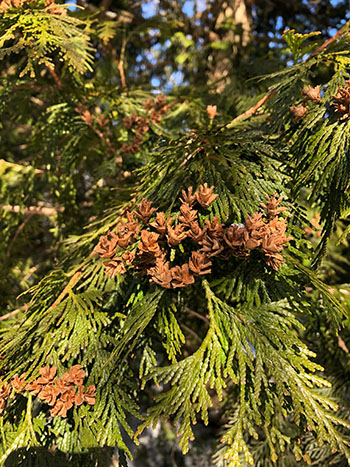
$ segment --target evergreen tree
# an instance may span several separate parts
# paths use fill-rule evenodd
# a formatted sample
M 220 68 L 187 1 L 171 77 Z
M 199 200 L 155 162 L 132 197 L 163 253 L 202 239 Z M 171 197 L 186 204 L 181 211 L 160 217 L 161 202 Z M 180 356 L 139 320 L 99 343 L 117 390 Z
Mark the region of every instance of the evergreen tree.
M 328 28 L 315 32 L 313 19 L 305 9 L 305 34 L 290 29 L 259 49 L 254 46 L 267 37 L 271 22 L 283 17 L 284 5 L 276 1 L 278 15 L 264 24 L 259 13 L 263 2 L 214 2 L 205 9 L 186 13 L 186 2 L 161 2 L 151 16 L 140 2 L 57 4 L 52 0 L 3 0 L 0 5 L 1 83 L 1 271 L 0 410 L 0 465 L 111 465 L 117 453 L 119 465 L 127 465 L 131 456 L 130 439 L 136 444 L 143 430 L 165 420 L 171 421 L 184 454 L 190 450 L 196 433 L 194 425 L 212 423 L 216 415 L 219 433 L 212 441 L 213 466 L 342 465 L 350 464 L 348 379 L 350 290 L 348 283 L 350 188 L 350 69 L 348 24 L 330 16 L 328 25 L 340 27 L 335 35 L 327 40 Z M 302 17 L 294 15 L 292 25 L 301 25 Z

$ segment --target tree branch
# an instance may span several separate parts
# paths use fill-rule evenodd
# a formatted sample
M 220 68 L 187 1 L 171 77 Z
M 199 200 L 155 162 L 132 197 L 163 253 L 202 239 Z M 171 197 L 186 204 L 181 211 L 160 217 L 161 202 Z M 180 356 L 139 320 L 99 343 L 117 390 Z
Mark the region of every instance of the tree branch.
M 209 325 L 209 320 L 205 317 L 199 313 L 196 312 L 196 311 L 189 309 L 191 308 L 186 307 L 185 309 L 190 315 L 194 316 L 203 321 L 208 325 Z
M 251 116 L 256 113 L 256 111 L 260 108 L 274 96 L 277 92 L 277 90 L 275 90 L 267 94 L 261 99 L 258 102 L 258 103 L 253 106 L 243 113 L 234 118 L 231 122 L 224 126 L 226 126 L 230 125 L 239 120 L 243 118 Z
M 26 307 L 24 306 L 20 308 L 8 313 L 4 315 L 0 316 L 0 321 L 6 320 L 7 319 L 13 316 L 14 316 L 20 312 L 26 309 Z
M 340 37 L 343 33 L 349 26 L 349 21 L 338 30 L 336 34 L 326 41 L 313 52 L 310 55 L 303 63 L 311 57 L 323 51 L 327 46 Z
M 198 336 L 199 335 L 187 326 L 183 324 L 182 323 L 182 327 L 191 335 L 192 335 L 192 337 L 200 343 L 202 343 L 202 339 Z
M 105 9 L 103 10 L 108 10 L 112 3 L 112 0 L 102 0 L 100 7 L 101 8 Z
M 71 288 L 75 285 L 79 278 L 82 273 L 81 269 L 74 274 L 62 292 L 51 306 L 51 309 L 54 309 L 65 297 L 68 293 Z
M 274 96 L 278 92 L 275 90 L 270 93 L 268 93 L 253 106 L 249 109 L 240 115 L 236 117 L 230 122 L 224 127 L 226 127 L 243 118 L 251 116 L 256 113 L 256 111 L 260 108 Z M 336 34 L 326 41 L 313 52 L 312 52 L 308 58 L 304 60 L 303 64 L 311 57 L 321 52 L 330 44 L 342 35 L 345 30 L 349 27 L 349 22 L 348 22 L 338 30 Z
M 7 210 L 9 212 L 19 213 L 22 212 L 26 214 L 37 214 L 47 216 L 52 216 L 57 215 L 58 212 L 63 212 L 64 208 L 62 207 L 57 209 L 52 207 L 40 206 L 34 206 L 24 207 L 17 205 L 0 205 L 0 208 L 3 209 Z
M 63 85 L 60 79 L 54 69 L 53 69 L 48 66 L 46 67 L 49 72 L 52 76 L 58 88 L 62 88 L 63 86 Z

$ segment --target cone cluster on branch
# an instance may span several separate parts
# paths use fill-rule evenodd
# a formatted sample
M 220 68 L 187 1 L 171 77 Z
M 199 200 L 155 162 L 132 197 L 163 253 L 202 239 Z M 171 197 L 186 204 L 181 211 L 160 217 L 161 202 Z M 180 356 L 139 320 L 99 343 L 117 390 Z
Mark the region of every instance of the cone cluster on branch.
M 260 249 L 266 264 L 277 271 L 284 261 L 281 253 L 284 246 L 291 238 L 286 236 L 287 221 L 282 219 L 277 216 L 287 208 L 278 206 L 281 200 L 274 195 L 260 206 L 265 210 L 265 215 L 257 212 L 247 218 L 244 224 L 233 224 L 227 227 L 220 223 L 217 217 L 201 221 L 200 208 L 207 209 L 218 195 L 213 193 L 214 187 L 209 187 L 206 182 L 194 193 L 192 187 L 182 191 L 180 211 L 176 216 L 167 218 L 164 212 L 156 212 L 151 203 L 143 199 L 136 211 L 126 213 L 127 221 L 121 220 L 116 230 L 100 237 L 99 242 L 93 251 L 109 261 L 104 262 L 105 272 L 112 278 L 119 274 L 125 274 L 128 267 L 149 276 L 151 282 L 166 288 L 184 287 L 194 283 L 197 276 L 211 273 L 213 256 L 226 260 L 233 256 L 243 258 L 248 258 L 252 249 Z M 168 257 L 170 250 L 181 244 L 186 240 L 192 249 L 195 243 L 197 249 L 190 252 L 188 262 L 171 267 Z
M 309 85 L 301 91 L 304 99 L 304 102 L 308 101 L 312 101 L 316 103 L 318 103 L 321 101 L 320 92 L 320 85 L 317 86 L 313 88 L 311 85 Z
M 339 86 L 337 90 L 337 94 L 332 96 L 333 100 L 331 103 L 340 121 L 350 118 L 350 80 L 345 83 L 345 86 Z M 311 101 L 315 103 L 321 103 L 320 90 L 320 86 L 313 87 L 309 85 L 302 90 L 303 102 L 297 106 L 291 106 L 290 111 L 294 114 L 293 123 L 296 123 L 298 120 L 307 116 L 308 109 L 305 104 L 307 101 Z
M 95 386 L 91 385 L 84 390 L 83 381 L 86 374 L 80 365 L 73 365 L 69 371 L 63 374 L 61 378 L 56 377 L 57 367 L 47 367 L 39 368 L 40 377 L 27 385 L 25 381 L 26 375 L 25 373 L 20 376 L 15 376 L 10 383 L 6 382 L 2 383 L 0 389 L 0 412 L 5 408 L 7 399 L 11 396 L 12 390 L 16 393 L 21 393 L 28 390 L 31 395 L 37 396 L 42 401 L 53 407 L 50 411 L 51 416 L 58 416 L 67 417 L 67 411 L 75 405 L 78 406 L 85 402 L 91 405 L 95 404 Z
M 332 103 L 338 116 L 340 120 L 344 120 L 350 117 L 350 80 L 346 82 L 345 87 L 338 87 L 337 94 L 332 96 L 334 100 Z
M 98 107 L 96 108 L 94 113 L 91 113 L 87 106 L 79 102 L 76 107 L 75 110 L 79 115 L 80 113 L 81 118 L 87 125 L 91 127 L 92 126 L 94 122 L 102 129 L 104 129 L 110 122 L 110 121 L 101 111 Z
M 306 105 L 304 105 L 307 101 L 311 101 L 315 103 L 321 103 L 320 90 L 320 85 L 313 87 L 309 85 L 302 90 L 303 102 L 297 106 L 291 106 L 290 111 L 294 114 L 293 123 L 296 123 L 300 119 L 306 117 L 308 109 Z
M 140 145 L 144 139 L 144 135 L 149 131 L 150 122 L 156 123 L 160 122 L 162 118 L 168 111 L 170 107 L 166 103 L 164 95 L 162 94 L 153 99 L 147 99 L 144 107 L 149 116 L 127 116 L 123 118 L 123 124 L 126 129 L 135 131 L 131 143 L 124 143 L 120 149 L 123 154 L 130 154 L 138 152 L 140 149 Z
M 14 8 L 18 8 L 22 6 L 27 3 L 27 4 L 32 3 L 35 1 L 33 0 L 2 0 L 0 3 L 0 13 L 4 13 L 9 10 Z
M 0 3 L 0 13 L 4 13 L 14 8 L 18 8 L 23 6 L 26 4 L 34 3 L 34 0 L 2 0 Z M 56 4 L 54 0 L 45 0 L 44 6 L 46 7 L 50 7 L 48 10 L 49 13 L 63 16 L 67 15 L 67 13 L 66 9 L 61 7 L 60 5 Z

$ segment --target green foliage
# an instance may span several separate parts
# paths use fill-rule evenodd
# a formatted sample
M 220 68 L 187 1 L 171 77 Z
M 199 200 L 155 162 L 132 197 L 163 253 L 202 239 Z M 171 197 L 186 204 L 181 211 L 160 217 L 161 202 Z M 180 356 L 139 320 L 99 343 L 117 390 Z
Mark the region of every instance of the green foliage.
M 50 406 L 26 391 L 9 396 L 0 418 L 0 465 L 48 465 L 50 461 L 63 465 L 104 465 L 118 447 L 121 466 L 132 456 L 129 441 L 163 418 L 171 420 L 180 438 L 179 444 L 185 454 L 191 447 L 197 422 L 209 425 L 213 408 L 220 410 L 222 445 L 214 455 L 217 466 L 288 465 L 289 459 L 313 462 L 318 457 L 329 463 L 332 450 L 337 450 L 339 462 L 349 462 L 349 405 L 342 392 L 346 386 L 332 364 L 333 358 L 346 368 L 346 341 L 337 340 L 339 331 L 347 339 L 349 326 L 348 284 L 343 285 L 347 272 L 349 196 L 349 118 L 340 119 L 334 110 L 333 98 L 349 79 L 348 33 L 317 52 L 316 33 L 299 34 L 290 29 L 284 35 L 295 64 L 233 90 L 234 77 L 221 95 L 205 84 L 169 88 L 162 112 L 151 107 L 155 95 L 138 59 L 148 55 L 159 33 L 159 56 L 168 52 L 173 71 L 196 67 L 205 54 L 228 53 L 231 40 L 209 40 L 202 50 L 177 19 L 168 31 L 161 15 L 147 21 L 119 10 L 115 20 L 101 11 L 54 14 L 40 2 L 24 2 L 20 7 L 7 9 L 0 17 L 0 30 L 3 61 L 0 89 L 2 159 L 0 163 L 1 224 L 0 251 L 2 266 L 0 364 L 2 384 L 24 373 L 27 383 L 36 379 L 42 366 L 56 366 L 59 377 L 77 363 L 87 372 L 87 385 L 96 385 L 96 404 L 75 406 L 66 417 L 49 415 Z M 292 239 L 282 253 L 284 262 L 277 272 L 266 264 L 259 249 L 252 250 L 249 258 L 212 258 L 212 272 L 188 286 L 170 290 L 149 282 L 149 277 L 134 268 L 112 278 L 106 274 L 105 261 L 93 252 L 100 236 L 116 228 L 144 197 L 168 217 L 177 216 L 182 189 L 208 183 L 218 196 L 208 210 L 199 214 L 201 227 L 216 216 L 225 226 L 246 222 L 275 191 L 282 196 L 283 213 Z M 270 94 L 263 112 L 253 118 L 235 118 L 237 110 L 263 91 Z M 319 212 L 323 237 L 307 237 L 308 217 Z M 188 244 L 171 247 L 171 263 L 177 266 L 190 251 Z M 321 85 L 321 100 L 306 100 L 302 91 L 308 85 Z M 306 105 L 305 118 L 295 118 L 289 107 Z M 210 119 L 206 107 L 217 103 L 219 112 Z M 236 26 L 228 22 L 222 29 L 237 32 Z M 330 255 L 319 266 L 329 244 Z M 340 247 L 330 236 L 335 230 Z
M 334 98 L 339 88 L 343 86 L 349 76 L 348 72 L 349 66 L 348 49 L 349 39 L 348 34 L 344 34 L 339 40 L 318 54 L 310 57 L 303 62 L 283 71 L 269 76 L 271 78 L 279 81 L 270 88 L 277 91 L 276 96 L 272 98 L 270 105 L 274 116 L 273 123 L 274 130 L 279 130 L 285 125 L 286 134 L 282 137 L 288 136 L 290 155 L 285 158 L 285 163 L 293 172 L 293 197 L 298 196 L 305 187 L 310 188 L 309 199 L 321 206 L 320 214 L 323 224 L 323 237 L 317 252 L 317 260 L 325 253 L 328 239 L 335 227 L 335 222 L 346 213 L 349 208 L 349 195 L 348 191 L 349 183 L 347 162 L 349 131 L 347 120 L 339 120 L 340 116 L 336 114 L 333 104 Z M 301 92 L 310 82 L 321 87 L 321 99 L 319 103 L 311 101 L 305 102 Z M 293 115 L 290 111 L 291 105 L 306 105 L 307 111 L 305 117 L 295 122 L 290 122 Z M 315 82 L 313 77 L 317 71 L 321 79 Z M 325 68 L 329 68 L 330 62 L 333 70 L 325 72 Z
M 295 33 L 295 30 L 288 29 L 284 32 L 282 37 L 286 42 L 289 48 L 293 55 L 294 64 L 296 63 L 301 59 L 307 54 L 315 48 L 315 43 L 307 44 L 303 44 L 311 38 L 320 34 L 320 31 L 317 31 L 306 34 Z
M 54 69 L 54 63 L 50 55 L 58 52 L 60 58 L 71 69 L 81 73 L 91 70 L 92 56 L 91 54 L 93 50 L 89 44 L 89 37 L 85 31 L 87 24 L 77 18 L 50 13 L 50 7 L 44 9 L 25 8 L 25 12 L 11 9 L 3 14 L 0 20 L 0 36 L 1 58 L 13 53 L 19 54 L 24 49 L 27 55 L 27 63 L 20 73 L 19 78 L 29 73 L 31 77 L 35 77 L 35 64 L 42 64 Z

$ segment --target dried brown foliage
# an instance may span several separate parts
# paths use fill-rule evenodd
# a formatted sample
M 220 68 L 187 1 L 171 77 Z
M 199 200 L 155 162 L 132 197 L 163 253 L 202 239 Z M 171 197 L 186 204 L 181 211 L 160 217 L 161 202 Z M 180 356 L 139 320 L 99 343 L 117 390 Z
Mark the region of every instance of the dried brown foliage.
M 75 405 L 81 405 L 84 401 L 91 405 L 95 404 L 95 385 L 90 386 L 84 390 L 83 381 L 86 374 L 79 364 L 71 367 L 69 371 L 63 374 L 61 378 L 56 377 L 57 368 L 48 366 L 39 368 L 40 377 L 30 383 L 26 384 L 26 373 L 19 376 L 15 376 L 10 383 L 2 383 L 0 387 L 0 413 L 6 406 L 6 401 L 11 395 L 11 388 L 16 393 L 22 393 L 27 390 L 31 395 L 36 396 L 43 402 L 53 407 L 50 411 L 51 416 L 58 416 L 67 417 L 67 411 Z

